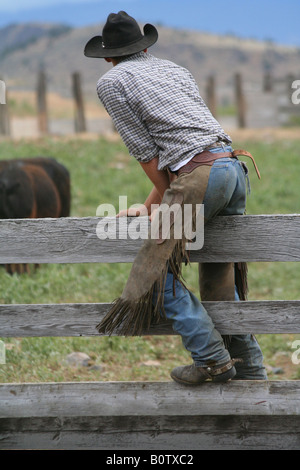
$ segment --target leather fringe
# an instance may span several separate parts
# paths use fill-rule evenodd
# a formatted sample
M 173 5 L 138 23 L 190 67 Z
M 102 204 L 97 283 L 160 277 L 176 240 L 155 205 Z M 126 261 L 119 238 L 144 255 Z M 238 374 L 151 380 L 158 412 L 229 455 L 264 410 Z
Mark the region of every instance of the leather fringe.
M 239 263 L 235 263 L 235 282 L 240 300 L 247 300 L 248 294 L 248 267 L 246 262 L 237 262 Z
M 133 302 L 121 297 L 114 301 L 110 310 L 103 319 L 96 327 L 99 333 L 111 335 L 114 333 L 125 336 L 137 336 L 147 332 L 152 324 L 156 324 L 163 320 L 166 320 L 164 309 L 164 288 L 168 271 L 172 272 L 174 277 L 174 281 L 177 280 L 185 287 L 182 275 L 182 261 L 188 257 L 185 251 L 186 240 L 180 239 L 176 244 L 170 258 L 164 267 L 159 279 L 155 281 L 146 294 L 141 297 L 138 301 Z
M 225 348 L 228 350 L 230 346 L 231 342 L 231 340 L 232 336 L 230 335 L 222 335 L 222 337 L 224 344 Z

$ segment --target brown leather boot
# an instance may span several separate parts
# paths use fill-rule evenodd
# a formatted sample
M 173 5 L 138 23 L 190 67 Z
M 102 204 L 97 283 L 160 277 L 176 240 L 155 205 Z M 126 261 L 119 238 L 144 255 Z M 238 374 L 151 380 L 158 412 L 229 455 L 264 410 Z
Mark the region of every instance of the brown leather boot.
M 209 367 L 198 367 L 194 364 L 186 366 L 180 366 L 173 369 L 170 375 L 176 382 L 188 385 L 197 385 L 202 383 L 208 380 L 221 383 L 226 382 L 231 379 L 236 375 L 236 370 L 233 364 L 238 361 L 233 359 L 226 362 L 217 366 Z

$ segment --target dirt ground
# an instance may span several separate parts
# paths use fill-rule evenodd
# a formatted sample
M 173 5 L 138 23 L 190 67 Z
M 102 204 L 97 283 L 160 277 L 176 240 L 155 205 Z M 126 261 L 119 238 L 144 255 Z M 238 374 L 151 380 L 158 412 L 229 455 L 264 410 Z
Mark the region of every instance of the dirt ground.
M 87 132 L 75 134 L 75 128 L 73 120 L 69 119 L 54 119 L 49 124 L 49 135 L 54 137 L 65 136 L 74 137 L 75 135 L 79 138 L 90 139 L 96 139 L 100 136 L 104 136 L 108 138 L 117 139 L 118 135 L 115 131 L 109 117 L 104 115 L 94 119 L 87 119 Z M 300 128 L 266 128 L 262 129 L 232 129 L 226 130 L 234 142 L 253 141 L 259 141 L 272 142 L 278 140 L 300 140 Z M 7 137 L 13 139 L 34 138 L 32 139 L 43 137 L 38 128 L 38 123 L 36 118 L 30 117 L 12 118 L 10 124 L 11 134 Z M 1 140 L 5 136 L 0 136 Z
M 14 139 L 33 138 L 40 138 L 42 135 L 39 130 L 38 121 L 36 114 L 36 95 L 34 91 L 14 91 L 10 93 L 8 101 L 8 111 L 10 126 L 10 137 Z M 48 93 L 47 98 L 48 128 L 49 135 L 54 136 L 75 136 L 75 131 L 74 117 L 75 115 L 75 105 L 73 99 L 63 97 L 55 93 Z M 276 140 L 288 139 L 291 140 L 300 139 L 300 127 L 286 128 L 274 128 L 270 127 L 255 129 L 237 129 L 234 117 L 220 117 L 220 123 L 226 131 L 232 138 L 234 142 L 239 142 L 253 140 L 263 140 L 269 142 Z M 98 138 L 100 134 L 114 139 L 118 136 L 115 131 L 110 118 L 95 96 L 86 98 L 84 107 L 87 131 L 80 138 L 91 139 Z M 4 137 L 0 135 L 0 139 Z
M 278 140 L 300 140 L 300 127 L 286 128 L 266 128 L 259 129 L 232 129 L 229 133 L 233 141 L 259 141 L 265 141 L 270 142 Z

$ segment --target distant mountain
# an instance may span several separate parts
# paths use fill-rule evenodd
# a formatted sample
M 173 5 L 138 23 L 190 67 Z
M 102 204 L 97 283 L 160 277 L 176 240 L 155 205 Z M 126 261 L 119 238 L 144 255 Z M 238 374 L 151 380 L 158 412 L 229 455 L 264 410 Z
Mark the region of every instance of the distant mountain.
M 84 45 L 91 37 L 100 33 L 103 25 L 98 25 L 80 28 L 71 28 L 65 25 L 58 24 L 26 23 L 11 25 L 0 29 L 0 75 L 7 83 L 8 88 L 31 90 L 35 88 L 38 70 L 42 67 L 47 73 L 49 89 L 64 95 L 71 95 L 71 74 L 77 70 L 82 74 L 84 93 L 95 96 L 96 83 L 99 77 L 109 69 L 110 65 L 101 59 L 90 59 L 83 56 Z M 230 35 L 220 36 L 193 31 L 173 29 L 159 26 L 159 42 L 148 50 L 159 57 L 169 59 L 189 69 L 195 77 L 203 94 L 205 90 L 207 76 L 215 75 L 219 94 L 225 101 L 227 95 L 231 94 L 234 74 L 240 72 L 247 83 L 261 83 L 265 72 L 270 70 L 275 77 L 283 77 L 290 73 L 300 76 L 300 49 L 286 46 L 280 46 L 267 41 L 243 40 Z
M 57 37 L 71 30 L 70 26 L 58 24 L 51 24 L 30 23 L 26 24 L 12 24 L 0 29 L 0 61 L 7 55 L 19 49 L 23 49 L 43 37 Z

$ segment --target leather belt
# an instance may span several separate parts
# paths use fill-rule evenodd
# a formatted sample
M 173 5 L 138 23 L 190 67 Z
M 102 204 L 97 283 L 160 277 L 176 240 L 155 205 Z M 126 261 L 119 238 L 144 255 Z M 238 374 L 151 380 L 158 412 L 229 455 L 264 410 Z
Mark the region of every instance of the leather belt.
M 237 158 L 241 155 L 249 157 L 252 161 L 259 179 L 261 178 L 260 173 L 253 157 L 250 153 L 244 150 L 235 150 L 232 152 L 222 152 L 214 153 L 207 150 L 205 150 L 194 156 L 187 164 L 182 167 L 176 172 L 178 176 L 185 173 L 190 173 L 199 166 L 203 165 L 207 165 L 212 166 L 215 160 L 222 158 Z
M 250 152 L 240 149 L 232 151 L 232 155 L 235 159 L 236 158 L 241 155 L 249 157 L 251 159 L 257 174 L 258 178 L 261 179 L 260 173 L 258 169 L 257 165 L 254 159 L 254 158 Z

